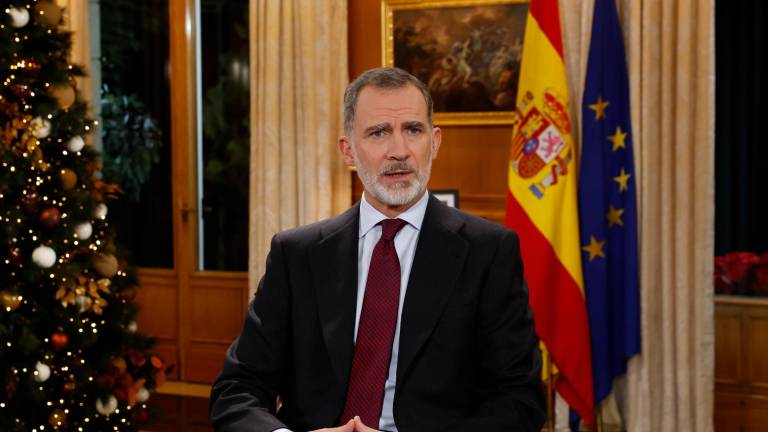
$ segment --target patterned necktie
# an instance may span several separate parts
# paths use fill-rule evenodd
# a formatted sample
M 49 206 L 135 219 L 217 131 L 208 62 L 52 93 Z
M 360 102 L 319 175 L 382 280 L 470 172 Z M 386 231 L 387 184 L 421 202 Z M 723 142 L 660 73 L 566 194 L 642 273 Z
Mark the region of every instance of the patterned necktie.
M 341 419 L 341 425 L 358 415 L 367 426 L 378 429 L 384 394 L 384 388 L 389 366 L 398 313 L 401 275 L 400 265 L 394 243 L 394 236 L 407 223 L 400 219 L 386 219 L 381 222 L 382 230 L 382 237 L 375 246 L 371 258 L 354 353 L 345 406 Z

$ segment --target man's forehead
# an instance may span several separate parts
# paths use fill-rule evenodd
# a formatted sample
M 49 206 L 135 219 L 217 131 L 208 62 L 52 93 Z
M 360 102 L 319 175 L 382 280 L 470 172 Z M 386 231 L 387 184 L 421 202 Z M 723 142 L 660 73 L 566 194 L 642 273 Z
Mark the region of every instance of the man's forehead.
M 358 120 L 370 120 L 365 117 L 410 117 L 407 121 L 418 121 L 425 122 L 427 116 L 426 103 L 420 91 L 414 85 L 408 85 L 404 87 L 392 89 L 383 89 L 370 86 L 363 88 L 358 98 L 356 110 L 359 115 L 356 116 Z

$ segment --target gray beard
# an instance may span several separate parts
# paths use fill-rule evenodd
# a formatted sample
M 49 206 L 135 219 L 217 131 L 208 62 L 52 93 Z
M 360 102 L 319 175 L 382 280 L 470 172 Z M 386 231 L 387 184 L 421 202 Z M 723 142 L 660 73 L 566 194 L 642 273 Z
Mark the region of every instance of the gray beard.
M 413 167 L 404 162 L 395 162 L 388 165 L 378 173 L 374 175 L 369 172 L 360 164 L 353 146 L 353 155 L 358 175 L 366 191 L 373 195 L 377 200 L 388 206 L 398 207 L 406 204 L 412 201 L 418 197 L 426 190 L 427 184 L 431 174 L 432 152 L 430 152 L 427 165 L 422 171 L 416 171 L 416 178 L 412 181 L 394 182 L 390 188 L 378 182 L 378 178 L 386 172 L 394 170 L 413 170 Z

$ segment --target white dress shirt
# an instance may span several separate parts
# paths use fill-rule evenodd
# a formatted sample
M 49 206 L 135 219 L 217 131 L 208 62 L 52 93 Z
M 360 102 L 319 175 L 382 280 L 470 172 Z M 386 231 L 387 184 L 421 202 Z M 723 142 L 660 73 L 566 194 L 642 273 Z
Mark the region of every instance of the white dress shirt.
M 397 364 L 399 349 L 400 325 L 403 306 L 409 278 L 418 240 L 428 201 L 428 193 L 425 192 L 419 200 L 407 210 L 395 217 L 408 222 L 396 235 L 394 240 L 401 270 L 401 280 L 398 313 L 387 380 L 385 384 L 382 412 L 378 425 L 367 425 L 371 427 L 377 427 L 383 431 L 397 432 L 393 415 L 393 406 L 395 393 Z M 360 205 L 358 256 L 358 282 L 355 327 L 354 336 L 356 340 L 362 308 L 369 267 L 373 250 L 382 235 L 382 229 L 379 223 L 388 217 L 369 204 L 363 194 Z M 273 432 L 291 432 L 287 429 L 281 428 Z

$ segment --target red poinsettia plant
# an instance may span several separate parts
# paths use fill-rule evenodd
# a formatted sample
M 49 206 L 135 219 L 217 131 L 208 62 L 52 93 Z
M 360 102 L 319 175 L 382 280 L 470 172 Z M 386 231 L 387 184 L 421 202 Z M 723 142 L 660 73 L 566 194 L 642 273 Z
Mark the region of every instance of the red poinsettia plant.
M 758 255 L 751 252 L 732 252 L 715 258 L 714 267 L 714 285 L 716 294 L 760 296 L 768 296 L 768 252 Z

